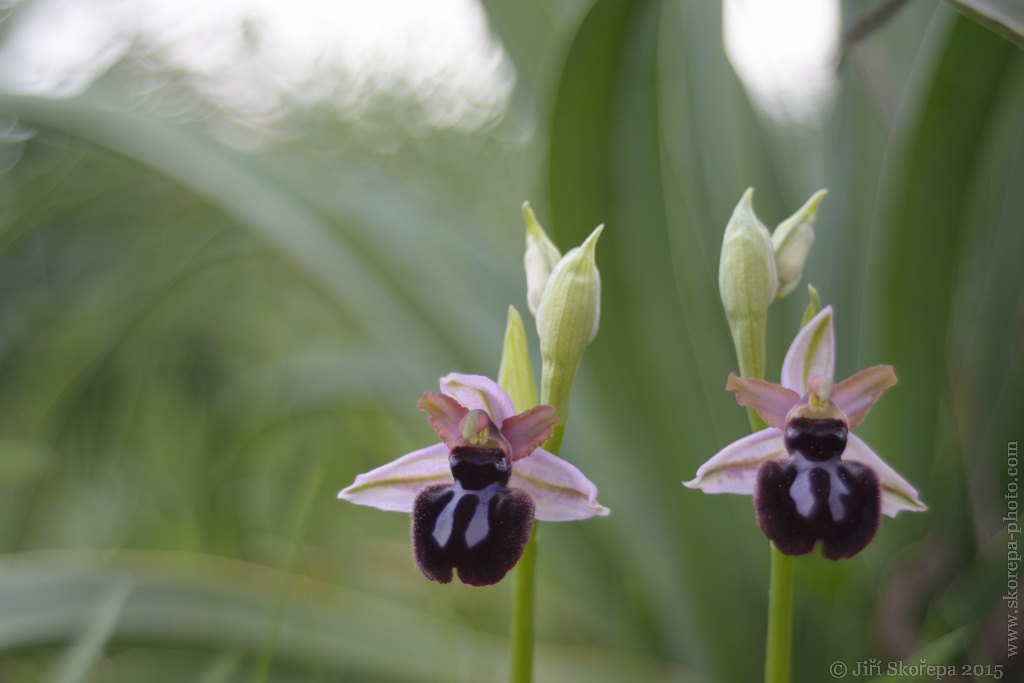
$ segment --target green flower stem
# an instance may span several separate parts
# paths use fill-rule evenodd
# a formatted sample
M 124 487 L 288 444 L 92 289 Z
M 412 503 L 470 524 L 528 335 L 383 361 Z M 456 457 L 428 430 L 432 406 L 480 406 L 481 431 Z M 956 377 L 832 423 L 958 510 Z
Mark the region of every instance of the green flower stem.
M 789 683 L 791 678 L 792 631 L 795 558 L 780 551 L 770 543 L 770 557 L 769 598 L 765 666 L 765 683 Z M 756 432 L 767 427 L 756 413 L 750 413 L 751 429 Z
M 792 626 L 795 558 L 781 552 L 771 543 L 768 627 L 766 640 L 765 683 L 788 683 L 791 679 Z M 820 310 L 820 297 L 814 286 L 808 285 L 809 303 L 804 314 L 802 326 L 806 325 Z M 754 433 L 768 427 L 753 410 L 748 407 L 748 416 Z M 819 198 L 820 192 L 811 199 Z
M 771 551 L 768 623 L 766 642 L 765 675 L 765 683 L 789 683 L 791 675 L 792 633 L 795 558 L 779 551 L 774 545 L 770 543 Z M 801 327 L 805 326 L 821 309 L 819 294 L 813 286 L 808 285 L 809 303 L 805 311 Z M 753 432 L 763 429 L 767 426 L 753 410 L 748 407 L 748 414 Z M 808 204 L 820 198 L 823 192 L 818 192 Z
M 534 639 L 534 616 L 537 540 L 539 524 L 535 519 L 530 537 L 523 554 L 514 571 L 515 575 L 510 683 L 528 683 L 532 682 Z
M 765 665 L 765 683 L 788 683 L 791 679 L 792 627 L 793 615 L 794 574 L 795 562 L 794 557 L 781 552 L 772 543 L 769 597 L 768 624 Z
M 510 683 L 532 683 L 534 638 L 534 618 L 536 559 L 539 530 L 539 522 L 534 520 L 532 531 L 522 556 L 514 570 L 515 582 L 512 640 L 512 654 Z M 545 450 L 557 455 L 561 439 L 560 433 L 557 437 L 558 444 L 554 435 L 544 446 Z
M 765 683 L 789 683 L 791 679 L 792 626 L 795 558 L 779 551 L 774 545 L 770 543 L 771 553 L 769 587 L 769 600 L 765 668 Z M 765 429 L 767 425 L 754 410 L 748 408 L 748 416 L 753 433 Z
M 725 230 L 719 267 L 719 290 L 734 344 L 741 378 L 764 379 L 766 348 L 765 340 L 769 307 L 774 301 L 789 294 L 797 285 L 814 238 L 813 226 L 818 206 L 826 191 L 819 191 L 795 214 L 777 227 L 773 237 L 754 214 L 752 205 L 753 189 L 748 189 L 736 207 Z M 789 683 L 791 674 L 792 626 L 794 579 L 794 560 L 771 545 L 771 560 L 765 674 L 765 683 Z M 809 286 L 810 304 L 805 312 L 804 324 L 813 317 L 820 307 L 820 300 L 814 288 Z M 746 413 L 753 433 L 759 432 L 768 426 L 749 405 Z
M 511 660 L 510 683 L 528 683 L 532 682 L 534 637 L 535 570 L 536 563 L 538 523 L 535 519 L 524 553 L 513 571 L 515 580 L 511 642 Z M 498 382 L 511 398 L 516 410 L 523 411 L 537 405 L 537 394 L 522 318 L 514 307 L 508 309 L 508 318 L 501 363 L 498 374 Z

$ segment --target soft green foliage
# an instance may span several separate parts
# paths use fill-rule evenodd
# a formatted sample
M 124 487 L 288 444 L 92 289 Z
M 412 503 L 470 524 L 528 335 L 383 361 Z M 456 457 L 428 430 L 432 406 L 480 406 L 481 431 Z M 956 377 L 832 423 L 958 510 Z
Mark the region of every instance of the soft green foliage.
M 814 555 L 796 561 L 793 681 L 825 681 L 831 661 L 896 660 L 922 650 L 948 662 L 998 663 L 1006 574 L 1007 447 L 1021 438 L 1024 213 L 1024 52 L 946 4 L 912 3 L 857 47 L 841 70 L 836 104 L 819 130 L 782 129 L 755 111 L 724 55 L 718 3 L 639 0 L 485 2 L 490 21 L 516 65 L 517 88 L 505 120 L 478 132 L 367 131 L 296 107 L 294 136 L 263 140 L 257 152 L 230 147 L 202 119 L 183 121 L 136 103 L 132 68 L 116 69 L 90 92 L 72 101 L 0 94 L 0 119 L 34 135 L 0 142 L 0 665 L 2 681 L 486 681 L 507 671 L 511 583 L 484 590 L 425 582 L 410 559 L 408 517 L 337 503 L 334 494 L 356 476 L 434 439 L 415 401 L 449 371 L 495 375 L 509 304 L 526 311 L 521 202 L 531 199 L 558 246 L 580 245 L 597 224 L 606 224 L 596 256 L 602 279 L 601 327 L 579 369 L 561 455 L 585 470 L 614 514 L 578 523 L 545 525 L 537 562 L 536 681 L 751 681 L 761 676 L 769 558 L 747 497 L 701 495 L 680 487 L 710 455 L 748 431 L 743 412 L 723 387 L 736 362 L 716 283 L 723 230 L 742 191 L 756 187 L 758 215 L 770 226 L 790 217 L 817 188 L 828 187 L 803 276 L 836 311 L 837 377 L 876 363 L 892 363 L 900 382 L 873 411 L 860 435 L 919 488 L 930 512 L 886 521 L 872 545 L 854 559 L 833 564 Z M 765 366 L 772 381 L 808 303 L 799 292 L 773 304 Z M 526 324 L 536 366 L 540 347 Z

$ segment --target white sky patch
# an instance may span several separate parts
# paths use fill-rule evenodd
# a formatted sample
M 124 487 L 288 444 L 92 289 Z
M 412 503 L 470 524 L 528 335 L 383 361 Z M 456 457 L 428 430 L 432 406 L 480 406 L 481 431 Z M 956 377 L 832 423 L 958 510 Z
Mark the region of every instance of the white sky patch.
M 840 13 L 839 0 L 724 0 L 724 26 L 726 50 L 731 62 L 756 103 L 771 116 L 784 122 L 814 123 L 829 104 L 833 95 L 835 80 L 834 68 L 838 57 L 840 29 Z
M 17 9 L 15 24 L 0 49 L 0 87 L 8 91 L 57 97 L 78 95 L 129 50 L 152 49 L 173 68 L 189 75 L 193 84 L 215 104 L 250 120 L 273 119 L 284 101 L 328 104 L 342 116 L 355 119 L 388 97 L 419 102 L 428 126 L 473 128 L 495 119 L 503 111 L 513 86 L 514 71 L 500 44 L 491 34 L 478 0 L 143 0 L 32 0 Z M 813 124 L 827 107 L 832 96 L 840 20 L 838 0 L 724 0 L 725 43 L 729 58 L 758 105 L 777 120 Z M 0 0 L 0 7 L 12 4 L 12 0 Z
M 406 95 L 422 102 L 432 125 L 478 125 L 504 108 L 515 76 L 509 60 L 488 27 L 486 15 L 475 0 L 173 0 L 36 0 L 21 7 L 15 25 L 0 50 L 0 86 L 7 91 L 57 97 L 78 95 L 130 49 L 152 49 L 173 68 L 195 77 L 222 105 L 241 110 L 266 107 L 282 94 L 313 101 L 332 100 L 339 108 L 363 105 L 367 99 L 385 92 Z

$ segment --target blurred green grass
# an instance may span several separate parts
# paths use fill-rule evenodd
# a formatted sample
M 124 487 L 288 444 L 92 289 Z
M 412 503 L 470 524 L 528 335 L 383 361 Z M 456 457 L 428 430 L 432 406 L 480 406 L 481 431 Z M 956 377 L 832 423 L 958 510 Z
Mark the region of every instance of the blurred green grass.
M 747 498 L 703 495 L 681 488 L 702 461 L 746 431 L 746 417 L 722 387 L 735 363 L 717 295 L 717 261 L 723 227 L 744 188 L 754 186 L 758 215 L 774 226 L 820 186 L 828 188 L 806 277 L 837 310 L 838 376 L 875 363 L 893 363 L 901 382 L 877 405 L 861 434 L 919 488 L 930 512 L 885 521 L 875 542 L 856 559 L 835 564 L 813 556 L 798 562 L 795 680 L 822 680 L 831 661 L 896 660 L 962 628 L 950 662 L 1005 663 L 1006 453 L 1024 418 L 1024 295 L 1018 268 L 1024 246 L 1024 58 L 1018 48 L 943 6 L 911 5 L 859 47 L 840 75 L 838 102 L 819 130 L 783 130 L 754 109 L 724 55 L 717 3 L 604 0 L 561 8 L 535 1 L 483 4 L 517 68 L 517 87 L 506 119 L 482 131 L 436 132 L 383 151 L 363 144 L 351 125 L 317 128 L 254 153 L 226 146 L 204 126 L 130 108 L 108 81 L 71 101 L 0 94 L 0 113 L 32 131 L 30 139 L 4 143 L 17 158 L 0 178 L 0 681 L 13 681 L 477 681 L 505 679 L 511 588 L 439 587 L 423 580 L 410 559 L 407 517 L 338 503 L 333 496 L 355 476 L 433 439 L 414 402 L 449 371 L 495 374 L 507 305 L 525 310 L 520 203 L 528 197 L 562 249 L 578 244 L 600 221 L 607 225 L 597 256 L 604 281 L 601 328 L 578 379 L 563 454 L 598 484 L 610 518 L 543 526 L 539 568 L 537 680 L 757 681 L 762 660 L 768 552 Z M 768 376 L 773 379 L 807 301 L 800 290 L 772 308 Z

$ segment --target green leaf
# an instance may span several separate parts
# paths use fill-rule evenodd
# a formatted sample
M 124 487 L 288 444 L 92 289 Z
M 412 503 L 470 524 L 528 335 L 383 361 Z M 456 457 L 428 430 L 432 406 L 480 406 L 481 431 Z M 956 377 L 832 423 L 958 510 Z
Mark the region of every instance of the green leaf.
M 885 411 L 874 411 L 871 428 L 888 427 L 889 445 L 896 453 L 934 453 L 937 434 L 932 430 L 904 429 L 906 425 L 933 424 L 947 386 L 944 376 L 947 358 L 950 308 L 955 289 L 955 278 L 935 276 L 955 272 L 959 253 L 974 229 L 964 221 L 969 193 L 978 165 L 980 148 L 995 111 L 999 93 L 1011 75 L 1010 64 L 1023 56 L 1011 45 L 963 16 L 956 17 L 926 90 L 918 118 L 913 124 L 886 188 L 882 226 L 879 236 L 873 299 L 868 301 L 865 314 L 882 322 L 880 329 L 885 351 L 876 353 L 894 366 L 902 386 L 915 386 L 914 397 L 902 397 Z M 911 481 L 925 475 L 929 459 L 903 458 L 893 465 L 908 467 Z
M 549 229 L 558 244 L 578 244 L 597 225 L 609 222 L 613 185 L 612 138 L 620 86 L 619 72 L 632 25 L 633 15 L 646 3 L 629 0 L 598 0 L 584 18 L 575 35 L 563 68 L 554 105 L 549 142 L 548 171 L 549 192 L 553 218 Z
M 275 664 L 289 681 L 313 662 L 323 680 L 389 680 L 415 683 L 442 680 L 458 683 L 478 683 L 502 668 L 507 657 L 507 639 L 462 625 L 423 609 L 260 565 L 201 555 L 160 552 L 121 552 L 113 562 L 108 553 L 72 551 L 34 555 L 6 555 L 0 576 L 0 649 L 29 648 L 57 644 L 80 633 L 80 624 L 95 616 L 98 598 L 105 616 L 90 623 L 90 641 L 127 647 L 139 642 L 219 654 L 206 671 L 207 680 L 220 680 L 237 666 L 238 657 L 255 658 L 264 648 L 269 615 L 278 612 Z M 576 648 L 540 643 L 537 651 L 538 669 L 561 681 L 579 678 L 600 683 L 615 683 L 634 673 L 648 680 L 686 680 L 694 674 L 687 669 L 651 659 L 588 647 L 583 659 Z M 290 598 L 278 611 L 275 586 L 291 583 Z M 174 681 L 173 672 L 154 671 L 149 681 Z M 131 594 L 124 599 L 125 572 L 133 576 Z M 458 659 L 468 651 L 473 657 Z
M 293 259 L 351 316 L 362 321 L 375 341 L 396 356 L 410 355 L 441 366 L 447 355 L 413 310 L 404 307 L 352 248 L 345 244 L 309 204 L 298 200 L 281 187 L 258 174 L 218 145 L 204 142 L 180 130 L 130 110 L 90 103 L 87 99 L 70 100 L 46 99 L 0 93 L 0 110 L 27 122 L 66 131 L 112 150 L 149 167 L 203 197 Z M 419 340 L 415 347 L 404 344 L 405 339 Z
M 964 14 L 1022 48 L 1024 48 L 1024 4 L 1017 0 L 949 0 L 951 4 Z
M 86 625 L 73 645 L 68 649 L 50 678 L 50 683 L 84 683 L 90 679 L 107 643 L 115 630 L 117 622 L 132 590 L 131 580 L 123 579 L 116 582 L 102 595 L 91 619 Z

